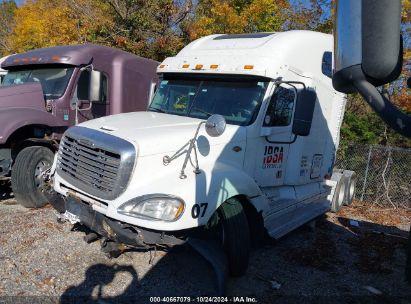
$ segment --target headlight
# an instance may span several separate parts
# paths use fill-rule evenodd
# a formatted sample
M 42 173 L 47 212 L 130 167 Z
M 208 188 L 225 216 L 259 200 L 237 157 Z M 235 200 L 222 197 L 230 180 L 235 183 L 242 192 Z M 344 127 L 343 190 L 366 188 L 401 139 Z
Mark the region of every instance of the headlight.
M 146 219 L 152 220 L 175 221 L 180 217 L 184 210 L 185 205 L 183 200 L 177 197 L 169 195 L 161 194 L 152 194 L 135 198 L 121 205 L 118 209 L 118 213 L 130 216 Z

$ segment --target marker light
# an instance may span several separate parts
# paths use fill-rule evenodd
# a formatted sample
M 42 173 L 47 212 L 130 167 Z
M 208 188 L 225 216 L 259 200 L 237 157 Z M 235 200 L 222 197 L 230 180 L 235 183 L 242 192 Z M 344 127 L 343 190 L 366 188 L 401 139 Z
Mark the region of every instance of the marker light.
M 189 64 L 184 64 L 183 63 L 182 68 L 189 68 Z
M 217 69 L 218 67 L 218 65 L 217 64 L 214 64 L 210 65 L 210 68 L 213 69 Z
M 244 69 L 249 70 L 253 69 L 255 67 L 252 65 L 244 65 Z
M 198 64 L 195 66 L 195 70 L 196 68 L 198 70 L 203 68 L 203 65 L 202 64 Z
M 162 64 L 158 67 L 161 69 L 165 67 L 165 64 Z

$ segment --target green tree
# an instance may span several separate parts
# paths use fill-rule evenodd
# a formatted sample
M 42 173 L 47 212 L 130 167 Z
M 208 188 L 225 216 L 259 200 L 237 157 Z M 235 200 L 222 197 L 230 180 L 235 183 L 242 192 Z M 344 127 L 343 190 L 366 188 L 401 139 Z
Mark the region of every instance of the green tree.
M 174 54 L 183 47 L 184 43 L 180 26 L 182 23 L 192 11 L 192 4 L 191 0 L 180 1 L 166 0 L 154 0 L 150 1 L 138 0 L 106 0 L 111 7 L 114 18 L 114 24 L 112 30 L 111 40 L 113 45 L 137 54 L 143 56 L 158 60 L 162 60 L 166 57 Z
M 8 38 L 13 31 L 14 25 L 14 14 L 17 6 L 14 0 L 7 0 L 0 3 L 0 20 L 2 20 L 2 24 L 0 27 L 0 56 L 3 56 L 7 54 L 11 53 L 12 49 Z

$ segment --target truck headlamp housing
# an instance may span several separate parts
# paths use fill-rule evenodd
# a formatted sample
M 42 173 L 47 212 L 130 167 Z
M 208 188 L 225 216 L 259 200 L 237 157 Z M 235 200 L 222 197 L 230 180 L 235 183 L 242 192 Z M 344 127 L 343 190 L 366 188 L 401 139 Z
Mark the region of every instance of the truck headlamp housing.
M 163 194 L 151 194 L 135 198 L 123 204 L 117 209 L 118 213 L 134 217 L 150 220 L 166 221 L 169 222 L 177 220 L 182 214 L 185 208 L 185 204 L 183 200 L 177 197 L 169 195 Z

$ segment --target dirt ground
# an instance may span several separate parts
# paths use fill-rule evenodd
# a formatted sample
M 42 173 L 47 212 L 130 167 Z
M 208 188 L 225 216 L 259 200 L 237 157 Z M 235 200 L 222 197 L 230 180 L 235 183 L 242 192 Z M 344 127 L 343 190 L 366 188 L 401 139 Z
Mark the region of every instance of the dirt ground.
M 197 296 L 215 295 L 214 273 L 206 261 L 188 246 L 175 247 L 167 252 L 160 250 L 156 252 L 127 252 L 116 259 L 109 259 L 100 250 L 99 241 L 89 244 L 83 240 L 84 232 L 74 231 L 70 223 L 58 224 L 52 207 L 33 210 L 25 209 L 3 193 L 0 202 L 0 303 L 79 303 L 85 301 L 91 303 L 119 303 L 123 302 L 150 303 L 150 296 L 165 297 L 169 296 L 190 297 L 190 302 L 200 302 Z M 404 210 L 386 210 L 370 207 L 357 202 L 336 214 L 329 213 L 317 220 L 316 227 L 305 226 L 277 241 L 267 240 L 263 246 L 252 251 L 249 268 L 245 276 L 229 280 L 227 296 L 248 297 L 260 303 L 394 303 L 411 304 L 411 286 L 405 282 L 404 267 L 406 260 L 406 240 L 411 219 L 411 213 Z M 171 302 L 174 298 L 165 298 L 165 302 Z

